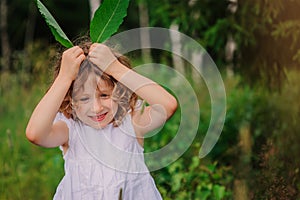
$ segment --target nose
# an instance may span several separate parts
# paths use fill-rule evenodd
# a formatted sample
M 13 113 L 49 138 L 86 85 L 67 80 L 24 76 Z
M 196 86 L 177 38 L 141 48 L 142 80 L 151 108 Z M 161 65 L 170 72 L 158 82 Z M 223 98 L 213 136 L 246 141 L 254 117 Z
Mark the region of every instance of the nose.
M 94 98 L 94 99 L 91 110 L 92 110 L 92 112 L 96 113 L 100 113 L 103 109 L 103 107 L 100 99 Z

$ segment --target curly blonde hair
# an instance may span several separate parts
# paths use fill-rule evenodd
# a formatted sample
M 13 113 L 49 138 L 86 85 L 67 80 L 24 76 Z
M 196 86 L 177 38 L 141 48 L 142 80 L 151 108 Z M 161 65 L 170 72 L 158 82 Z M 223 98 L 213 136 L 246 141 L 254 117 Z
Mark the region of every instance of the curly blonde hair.
M 121 83 L 116 80 L 113 76 L 111 76 L 104 72 L 98 67 L 87 59 L 85 59 L 82 63 L 79 70 L 77 77 L 72 83 L 60 107 L 59 112 L 63 113 L 67 118 L 71 118 L 77 120 L 76 114 L 72 106 L 73 100 L 72 96 L 80 89 L 88 78 L 88 76 L 92 73 L 101 78 L 108 86 L 113 88 L 112 96 L 112 100 L 118 104 L 118 109 L 115 116 L 113 121 L 113 125 L 116 126 L 120 125 L 125 115 L 131 110 L 133 111 L 137 100 L 137 95 Z M 88 55 L 88 51 L 92 43 L 90 42 L 89 38 L 82 38 L 75 44 L 83 49 L 86 56 Z M 131 66 L 128 58 L 122 55 L 118 55 L 115 51 L 114 54 L 120 63 L 127 67 L 131 69 Z M 54 81 L 58 74 L 60 69 L 61 61 L 61 53 L 59 59 L 59 60 L 55 68 L 54 75 Z

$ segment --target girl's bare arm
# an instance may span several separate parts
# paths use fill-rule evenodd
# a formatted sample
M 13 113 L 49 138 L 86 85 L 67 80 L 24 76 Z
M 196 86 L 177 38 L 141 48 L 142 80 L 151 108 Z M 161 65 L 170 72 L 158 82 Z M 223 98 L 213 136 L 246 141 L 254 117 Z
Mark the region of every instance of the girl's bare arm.
M 77 47 L 72 47 L 63 53 L 62 61 L 60 71 L 58 76 L 51 87 L 38 104 L 34 110 L 28 123 L 26 130 L 26 135 L 29 140 L 34 143 L 41 146 L 48 147 L 55 147 L 64 144 L 68 142 L 68 129 L 67 125 L 63 121 L 59 121 L 53 124 L 54 119 L 65 96 L 72 82 L 75 78 L 78 72 L 79 67 L 81 63 L 85 57 L 81 48 Z
M 177 109 L 177 102 L 175 98 L 170 94 L 162 87 L 153 81 L 137 73 L 123 65 L 116 59 L 112 53 L 109 48 L 104 45 L 100 44 L 93 44 L 90 49 L 90 54 L 89 52 L 90 60 L 94 63 L 107 73 L 111 75 L 117 80 L 136 93 L 136 94 L 149 103 L 149 106 L 145 107 L 144 112 L 137 111 L 133 113 L 133 124 L 136 131 L 138 135 L 143 135 L 148 132 L 157 128 L 164 124 L 166 120 L 170 118 Z

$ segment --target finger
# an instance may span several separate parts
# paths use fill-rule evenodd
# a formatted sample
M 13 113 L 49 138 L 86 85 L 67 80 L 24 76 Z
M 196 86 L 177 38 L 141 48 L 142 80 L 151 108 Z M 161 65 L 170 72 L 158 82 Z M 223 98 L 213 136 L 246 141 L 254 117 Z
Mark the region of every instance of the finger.
M 97 53 L 94 51 L 90 51 L 92 52 L 89 52 L 88 56 L 91 58 L 96 57 Z
M 103 54 L 105 52 L 104 49 L 105 51 L 104 47 L 107 47 L 101 44 L 97 43 L 98 44 L 95 44 L 89 52 L 89 55 L 95 56 Z
M 92 52 L 98 45 L 98 43 L 93 43 L 90 47 L 89 52 Z
M 85 60 L 86 56 L 83 54 L 81 54 L 76 60 L 76 61 L 78 65 L 78 66 Z
M 73 55 L 77 56 L 76 57 L 82 54 L 84 54 L 83 48 L 82 50 L 80 47 L 78 47 L 74 49 Z
M 68 51 L 73 52 L 77 51 L 77 50 L 81 48 L 78 46 L 74 46 L 69 49 L 68 50 Z

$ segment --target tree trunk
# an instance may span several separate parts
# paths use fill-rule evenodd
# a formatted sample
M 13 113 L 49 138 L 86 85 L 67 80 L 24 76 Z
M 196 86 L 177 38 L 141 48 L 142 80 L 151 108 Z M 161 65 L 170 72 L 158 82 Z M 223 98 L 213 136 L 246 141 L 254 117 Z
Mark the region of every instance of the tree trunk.
M 233 38 L 232 35 L 229 35 L 227 41 L 225 48 L 225 58 L 227 63 L 228 63 L 226 68 L 226 72 L 228 77 L 233 77 L 234 73 L 233 68 L 233 61 L 234 53 L 236 49 L 236 43 Z
M 36 21 L 36 14 L 37 14 L 34 2 L 31 2 L 28 7 L 28 16 L 26 26 L 25 36 L 24 43 L 24 49 L 23 60 L 22 71 L 23 73 L 27 73 L 31 71 L 32 70 L 32 66 L 30 56 L 30 52 L 32 51 L 33 45 L 32 43 L 34 38 L 34 33 Z
M 1 39 L 1 48 L 2 54 L 1 63 L 2 71 L 8 71 L 10 68 L 10 63 L 11 51 L 10 47 L 8 34 L 7 29 L 7 5 L 6 0 L 1 0 L 0 7 L 0 21 Z
M 140 27 L 149 27 L 149 18 L 148 14 L 147 1 L 145 0 L 141 1 L 140 1 L 138 5 L 139 11 L 139 19 Z M 141 47 L 142 46 L 150 46 L 151 41 L 150 40 L 150 35 L 148 31 L 146 30 L 144 30 L 140 32 Z M 150 49 L 141 49 L 142 53 L 142 57 L 144 62 L 147 62 L 151 60 L 151 53 Z
M 192 54 L 192 63 L 196 63 L 196 66 L 193 66 L 191 72 L 192 81 L 193 81 L 195 85 L 200 85 L 202 83 L 201 79 L 202 81 L 204 73 L 203 71 L 205 67 L 204 64 L 204 59 L 205 55 L 204 51 L 194 51 Z
M 250 176 L 251 168 L 251 163 L 252 145 L 251 138 L 250 125 L 247 123 L 240 128 L 239 133 L 239 155 L 238 162 L 236 165 L 237 169 L 236 178 L 234 181 L 234 199 L 237 200 L 249 200 L 250 198 L 250 194 L 248 186 L 248 181 L 250 180 L 251 174 Z
M 172 60 L 174 67 L 174 69 L 178 72 L 183 75 L 185 75 L 184 64 L 182 58 L 177 55 L 176 55 L 173 53 L 172 56 Z M 171 34 L 170 37 L 172 44 L 172 52 L 177 52 L 181 52 L 182 50 L 182 46 L 181 41 L 180 34 Z M 171 31 L 172 30 L 178 31 L 179 28 L 178 25 L 174 24 L 173 23 L 170 27 Z M 183 54 L 181 53 L 180 53 L 181 55 Z
M 236 48 L 236 43 L 231 34 L 230 36 L 229 34 L 225 48 L 225 57 L 226 61 L 228 64 L 226 68 L 226 72 L 228 77 L 233 77 L 234 73 L 233 69 L 234 53 L 237 47 Z M 229 4 L 227 8 L 232 15 L 234 15 L 236 12 L 238 8 L 238 0 L 229 0 Z
M 101 0 L 89 0 L 90 8 L 90 19 L 92 19 L 94 15 L 95 12 L 101 4 Z
M 36 7 L 34 3 L 35 2 L 31 2 L 28 7 L 28 17 L 26 25 L 26 30 L 25 35 L 24 46 L 26 49 L 26 46 L 32 42 L 34 37 L 34 31 L 35 29 L 37 9 L 34 7 Z

